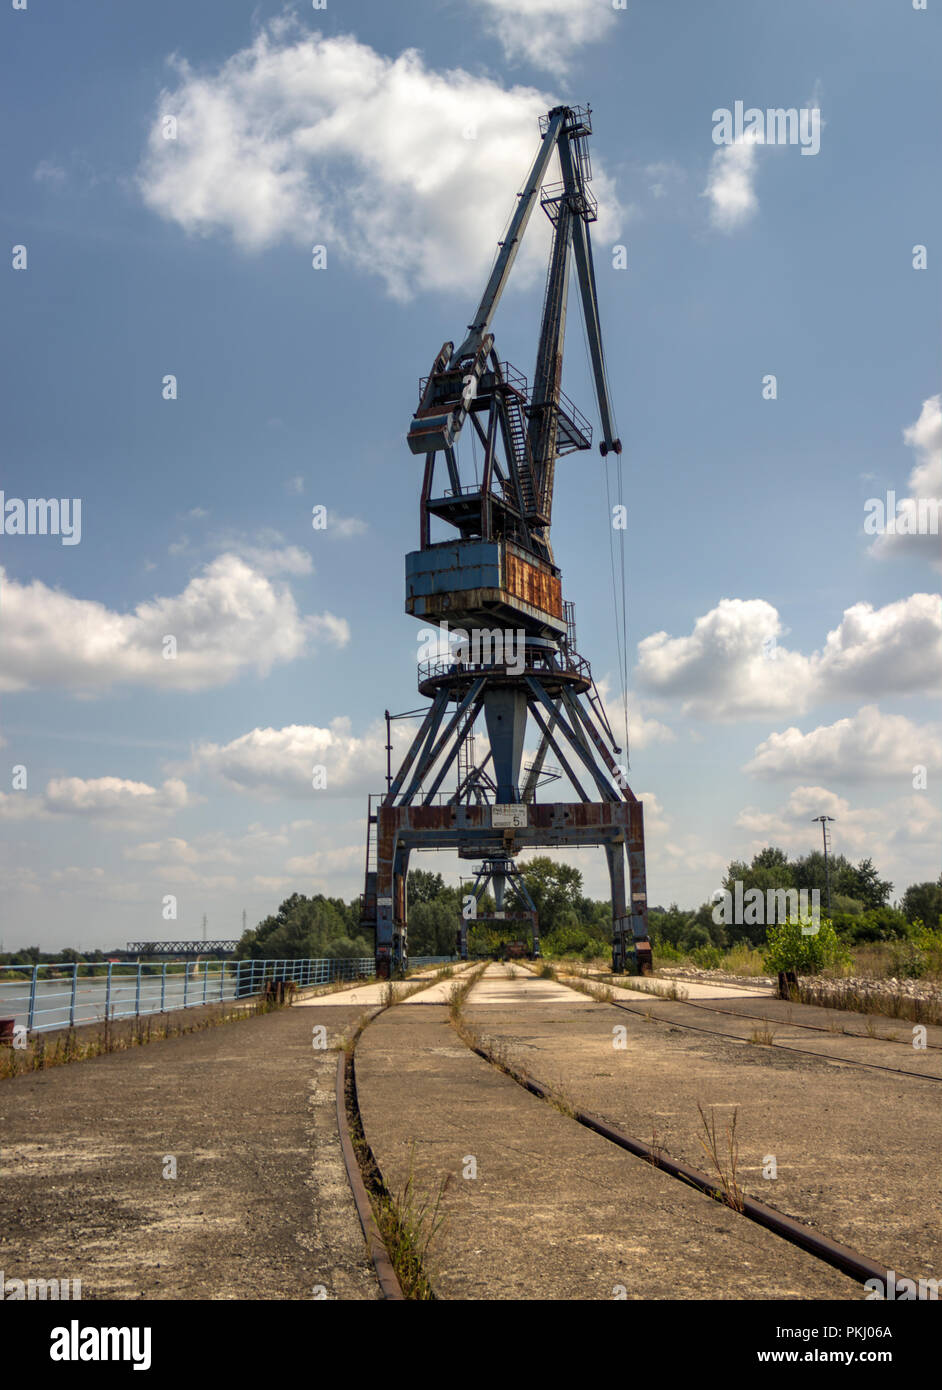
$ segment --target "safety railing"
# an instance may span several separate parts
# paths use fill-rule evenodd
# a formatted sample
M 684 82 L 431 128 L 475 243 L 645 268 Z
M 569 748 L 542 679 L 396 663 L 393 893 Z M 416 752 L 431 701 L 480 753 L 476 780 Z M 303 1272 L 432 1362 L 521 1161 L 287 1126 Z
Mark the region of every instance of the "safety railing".
M 87 962 L 0 966 L 0 1017 L 13 1017 L 15 1022 L 37 1032 L 182 1009 L 249 997 L 263 992 L 269 980 L 294 982 L 299 988 L 373 976 L 375 969 L 373 957 L 346 959 L 255 960 L 151 963 L 143 962 Z
M 419 684 L 451 675 L 471 677 L 492 673 L 502 674 L 508 666 L 515 668 L 514 674 L 534 674 L 540 677 L 550 677 L 561 674 L 587 680 L 591 679 L 591 669 L 587 660 L 567 648 L 553 654 L 520 643 L 513 630 L 508 629 L 508 639 L 502 651 L 500 644 L 493 640 L 489 653 L 496 658 L 490 662 L 459 659 L 458 654 L 417 663 L 417 677 Z

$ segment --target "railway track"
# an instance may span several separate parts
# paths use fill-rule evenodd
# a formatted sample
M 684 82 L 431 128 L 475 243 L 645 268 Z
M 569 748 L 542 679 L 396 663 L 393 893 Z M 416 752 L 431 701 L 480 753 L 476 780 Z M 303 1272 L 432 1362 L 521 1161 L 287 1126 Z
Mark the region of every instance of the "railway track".
M 942 1077 L 909 1069 L 796 1047 L 771 1038 L 760 1045 L 839 1064 L 859 1067 L 935 1083 L 942 1083 Z M 742 1013 L 737 1010 L 723 1009 L 702 1001 L 666 997 L 641 988 L 637 994 L 648 994 L 652 997 L 685 1008 L 693 1008 L 710 1013 L 762 1022 L 770 1032 L 773 1026 L 802 1028 L 825 1033 L 830 1036 L 839 1036 L 823 1026 Z M 749 1044 L 750 1039 L 716 1029 L 712 1029 L 673 1018 L 660 1018 L 641 1008 L 634 1007 L 621 1000 L 614 999 L 604 1001 L 621 1010 L 664 1025 Z M 872 1037 L 868 1034 L 848 1033 L 844 1035 L 875 1042 L 892 1042 L 899 1045 L 912 1046 L 898 1039 Z M 584 982 L 587 977 L 567 976 L 562 979 Z M 926 1044 L 933 1050 L 942 1050 L 937 1044 Z M 602 977 L 598 983 L 609 983 L 608 977 Z
M 724 1009 L 698 1001 L 679 998 L 670 1002 L 684 1003 L 691 1007 L 704 1007 L 715 1013 L 767 1023 L 779 1023 L 785 1026 L 825 1033 L 830 1036 L 844 1036 L 894 1044 L 908 1047 L 912 1046 L 911 1040 L 893 1036 L 859 1032 L 843 1027 L 839 1031 L 821 1024 L 815 1024 L 791 1019 L 776 1019 L 768 1016 L 749 1013 L 735 1009 Z M 614 988 L 631 988 L 616 982 L 619 978 L 606 974 L 593 972 L 590 976 L 582 977 L 609 984 Z M 932 1043 L 927 1041 L 924 1045 L 925 1049 L 933 1051 L 942 1051 L 942 1043 Z M 637 992 L 641 994 L 647 993 L 659 998 L 666 997 L 641 987 Z M 680 980 L 669 980 L 671 984 L 682 990 L 685 983 Z M 811 1005 L 810 1007 L 828 1008 L 828 1005 Z M 746 989 L 746 986 L 732 985 L 729 987 Z M 768 996 L 777 1001 L 777 996 Z
M 567 1106 L 564 1112 L 575 1123 L 625 1153 L 644 1162 L 687 1188 L 692 1188 L 723 1204 L 743 1219 L 762 1228 L 862 1285 L 876 1279 L 885 1288 L 893 1275 L 888 1265 L 829 1237 L 807 1223 L 788 1216 L 726 1184 L 722 1175 L 714 1175 L 678 1160 L 583 1109 Z M 559 1109 L 559 1099 L 549 1086 L 510 1063 L 505 1055 L 497 1055 L 477 1037 L 458 1027 L 457 1031 L 469 1050 L 535 1097 Z M 350 1108 L 351 1088 L 348 1078 L 354 1062 L 352 1049 L 346 1066 L 342 1058 L 337 1073 L 338 1123 L 359 1123 L 354 1085 L 352 1089 L 353 1113 Z M 389 1279 L 389 1264 L 380 1253 L 377 1268 L 386 1297 L 403 1297 L 399 1286 Z M 373 1259 L 377 1262 L 378 1227 L 360 1211 Z M 346 1091 L 345 1105 L 341 1107 L 341 1089 Z M 617 1004 L 633 1014 L 641 1011 Z M 513 975 L 521 968 L 510 966 Z M 480 975 L 475 971 L 475 984 Z

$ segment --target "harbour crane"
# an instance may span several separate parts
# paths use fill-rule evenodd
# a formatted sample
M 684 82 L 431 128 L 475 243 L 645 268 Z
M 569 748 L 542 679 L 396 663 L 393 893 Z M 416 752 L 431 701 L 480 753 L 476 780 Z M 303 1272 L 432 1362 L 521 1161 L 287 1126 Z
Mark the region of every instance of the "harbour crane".
M 576 650 L 573 605 L 565 601 L 550 538 L 556 460 L 592 446 L 592 426 L 561 390 L 570 271 L 575 264 L 601 427 L 600 454 L 620 454 L 606 374 L 589 228 L 597 218 L 588 145 L 592 108 L 559 105 L 540 119 L 541 141 L 476 312 L 459 347 L 446 341 L 420 384 L 420 398 L 407 437 L 410 451 L 425 459 L 420 506 L 420 547 L 405 556 L 406 609 L 438 636 L 436 655 L 419 667 L 418 691 L 431 700 L 396 776 L 389 768 L 386 793 L 370 798 L 361 926 L 375 930 L 377 974 L 384 979 L 408 963 L 406 878 L 410 854 L 421 849 L 454 849 L 461 859 L 482 859 L 466 906 L 474 920 L 488 884 L 493 885 L 497 922 L 513 920 L 504 907 L 507 884 L 539 954 L 539 923 L 515 858 L 524 847 L 602 845 L 606 851 L 612 890 L 613 970 L 650 972 L 642 805 L 632 791 L 588 663 Z M 497 355 L 491 326 L 537 200 L 552 224 L 551 247 L 532 388 L 522 373 Z M 539 802 L 537 789 L 565 775 L 580 800 L 576 802 Z M 458 451 L 469 431 L 484 458 L 472 481 Z M 489 746 L 483 758 L 474 757 L 474 727 L 482 714 Z M 531 719 L 539 746 L 527 768 L 520 766 Z M 545 182 L 554 151 L 558 156 L 560 180 Z M 467 914 L 459 925 L 460 954 L 467 954 Z M 448 647 L 447 632 L 460 637 L 456 649 Z M 548 754 L 562 771 L 550 770 Z

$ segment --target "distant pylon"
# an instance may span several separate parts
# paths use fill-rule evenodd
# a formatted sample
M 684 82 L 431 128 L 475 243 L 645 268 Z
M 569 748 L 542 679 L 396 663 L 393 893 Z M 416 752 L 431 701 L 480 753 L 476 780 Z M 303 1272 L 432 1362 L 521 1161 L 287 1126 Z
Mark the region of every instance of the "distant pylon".
M 831 845 L 831 837 L 828 824 L 836 819 L 826 815 L 822 815 L 813 819 L 813 823 L 821 822 L 822 828 L 826 884 L 827 908 L 829 916 L 831 912 L 831 903 L 829 857 Z

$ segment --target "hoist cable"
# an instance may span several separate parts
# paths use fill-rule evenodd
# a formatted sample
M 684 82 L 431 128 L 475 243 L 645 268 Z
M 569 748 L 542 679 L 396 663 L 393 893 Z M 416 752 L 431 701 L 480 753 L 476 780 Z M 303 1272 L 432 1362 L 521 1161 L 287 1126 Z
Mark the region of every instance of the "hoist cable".
M 627 575 L 625 551 L 626 527 L 620 527 L 620 551 L 619 564 L 621 584 L 621 601 L 619 605 L 618 582 L 616 575 L 615 546 L 609 465 L 610 455 L 604 456 L 608 535 L 612 583 L 613 605 L 618 678 L 621 683 L 625 734 L 625 766 L 630 769 L 630 747 L 628 697 L 628 633 L 627 610 Z M 621 455 L 616 455 L 618 503 L 623 517 L 627 518 L 627 510 L 624 503 L 624 477 L 621 465 Z M 618 438 L 617 425 L 608 376 L 603 356 L 602 367 L 613 427 Z M 580 318 L 587 361 L 591 362 L 584 308 L 580 297 Z M 619 606 L 621 611 L 619 622 Z

